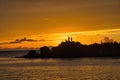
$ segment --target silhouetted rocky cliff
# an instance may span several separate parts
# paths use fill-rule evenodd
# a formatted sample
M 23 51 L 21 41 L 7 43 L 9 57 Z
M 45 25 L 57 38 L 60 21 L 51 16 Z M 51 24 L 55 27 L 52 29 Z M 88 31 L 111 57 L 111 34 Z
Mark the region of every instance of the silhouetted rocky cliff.
M 35 53 L 37 52 L 33 50 L 29 51 L 27 55 L 21 56 L 21 58 L 72 58 L 87 57 L 120 57 L 120 43 L 114 42 L 101 43 L 101 44 L 96 43 L 89 45 L 84 45 L 79 42 L 76 42 L 72 41 L 72 37 L 70 40 L 70 37 L 67 41 L 63 42 L 62 42 L 56 47 L 51 48 L 53 49 L 49 49 L 49 48 L 45 46 L 40 48 L 40 53 Z

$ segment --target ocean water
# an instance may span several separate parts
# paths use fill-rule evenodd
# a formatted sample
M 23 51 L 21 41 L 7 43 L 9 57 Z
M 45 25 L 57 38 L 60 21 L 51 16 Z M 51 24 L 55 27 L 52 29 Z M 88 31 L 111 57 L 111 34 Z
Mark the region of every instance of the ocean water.
M 27 59 L 9 58 L 0 58 L 0 80 L 120 80 L 120 59 L 104 59 L 88 58 L 84 58 L 71 60 L 67 60 L 51 59 Z
M 0 58 L 13 58 L 18 56 L 22 56 L 28 53 L 30 51 L 28 50 L 20 50 L 18 51 L 0 51 Z
M 120 58 L 87 58 L 69 59 L 65 60 L 61 59 L 26 59 L 14 58 L 6 57 L 2 58 L 1 56 L 0 61 L 0 80 L 120 80 Z M 13 54 L 12 55 L 13 57 Z

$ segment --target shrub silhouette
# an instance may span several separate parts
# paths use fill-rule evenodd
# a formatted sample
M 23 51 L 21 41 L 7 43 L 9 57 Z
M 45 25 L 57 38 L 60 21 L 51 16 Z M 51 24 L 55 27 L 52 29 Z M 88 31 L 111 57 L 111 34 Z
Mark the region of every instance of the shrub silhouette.
M 20 57 L 27 58 L 39 58 L 40 57 L 40 53 L 39 55 L 35 50 L 30 50 L 27 55 L 22 56 Z

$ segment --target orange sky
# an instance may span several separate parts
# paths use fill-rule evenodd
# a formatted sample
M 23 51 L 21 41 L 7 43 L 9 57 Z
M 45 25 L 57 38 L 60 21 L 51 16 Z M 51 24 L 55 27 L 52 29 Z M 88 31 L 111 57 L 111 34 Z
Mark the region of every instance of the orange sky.
M 79 41 L 82 43 L 89 44 L 95 42 L 100 42 L 104 37 L 108 37 L 113 39 L 117 41 L 120 41 L 120 37 L 119 39 L 120 33 L 120 0 L 86 0 L 58 0 L 0 0 L 0 49 L 7 48 L 17 48 L 34 47 L 34 48 L 45 45 L 50 46 L 58 45 L 59 42 L 64 41 L 67 37 L 69 35 L 73 36 L 74 40 Z M 9 42 L 13 42 L 17 39 L 20 39 L 25 37 L 28 39 L 38 40 L 36 41 L 25 41 L 18 43 L 11 43 Z
M 56 46 L 63 41 L 67 40 L 68 36 L 72 36 L 74 41 L 78 41 L 82 43 L 83 44 L 90 44 L 98 42 L 96 43 L 98 43 L 106 37 L 107 37 L 111 40 L 120 42 L 120 29 L 110 29 L 106 30 L 102 30 L 92 31 L 76 32 L 62 33 L 46 34 L 32 35 L 20 38 L 10 39 L 12 40 L 1 41 L 0 45 L 1 49 L 21 49 L 36 48 L 34 49 L 39 48 L 43 46 Z

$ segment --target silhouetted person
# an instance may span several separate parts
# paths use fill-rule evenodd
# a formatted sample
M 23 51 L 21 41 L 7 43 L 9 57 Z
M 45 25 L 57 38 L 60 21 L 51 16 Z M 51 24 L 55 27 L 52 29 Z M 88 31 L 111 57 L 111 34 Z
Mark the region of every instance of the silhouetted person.
M 71 38 L 71 43 L 72 41 L 72 36 Z
M 70 41 L 70 36 L 68 36 L 68 41 Z

